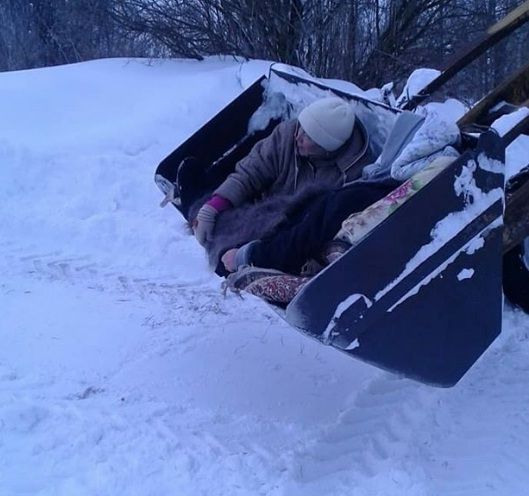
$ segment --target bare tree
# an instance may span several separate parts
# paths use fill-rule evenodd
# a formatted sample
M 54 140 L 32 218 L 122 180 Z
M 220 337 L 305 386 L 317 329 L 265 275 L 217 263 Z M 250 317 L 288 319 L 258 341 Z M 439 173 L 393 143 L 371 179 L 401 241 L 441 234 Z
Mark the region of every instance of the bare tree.
M 126 31 L 110 15 L 114 0 L 30 0 L 4 0 L 0 5 L 0 19 L 2 27 L 0 34 L 0 70 L 10 70 L 75 62 L 100 57 L 138 55 L 159 54 L 157 50 L 143 41 L 145 37 Z
M 73 62 L 107 56 L 187 57 L 200 59 L 207 55 L 224 54 L 273 60 L 300 66 L 319 76 L 348 79 L 364 87 L 378 86 L 387 81 L 403 81 L 413 69 L 422 66 L 443 67 L 444 60 L 524 0 L 182 0 L 4 0 L 0 5 L 0 69 L 6 70 Z M 448 90 L 469 100 L 478 97 L 527 58 L 529 29 L 524 29 L 492 51 L 463 73 Z

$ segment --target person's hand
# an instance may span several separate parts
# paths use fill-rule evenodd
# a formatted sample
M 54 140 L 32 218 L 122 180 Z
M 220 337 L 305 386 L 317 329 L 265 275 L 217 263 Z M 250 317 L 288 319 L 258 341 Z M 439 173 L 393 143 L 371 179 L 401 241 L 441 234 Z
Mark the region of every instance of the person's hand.
M 221 260 L 225 267 L 228 272 L 235 272 L 237 268 L 235 262 L 236 257 L 238 250 L 236 247 L 225 252 L 224 254 L 221 258 Z
M 216 220 L 219 212 L 212 206 L 206 203 L 200 209 L 193 224 L 193 228 L 195 236 L 198 242 L 203 246 L 212 239 Z

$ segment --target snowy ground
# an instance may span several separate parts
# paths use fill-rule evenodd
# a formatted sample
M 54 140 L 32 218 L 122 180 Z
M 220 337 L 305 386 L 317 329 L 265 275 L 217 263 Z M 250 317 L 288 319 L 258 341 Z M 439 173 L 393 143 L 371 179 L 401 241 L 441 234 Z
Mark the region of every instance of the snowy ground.
M 179 61 L 149 64 L 143 61 L 105 60 L 69 66 L 0 74 L 0 199 L 0 342 L 0 496 L 231 495 L 523 495 L 529 482 L 529 318 L 507 307 L 503 334 L 456 388 L 436 390 L 391 375 L 350 359 L 291 330 L 259 300 L 220 294 L 219 280 L 208 272 L 202 253 L 172 208 L 157 209 L 161 198 L 152 180 L 155 164 L 269 67 L 265 62 L 242 63 L 212 59 L 205 62 Z

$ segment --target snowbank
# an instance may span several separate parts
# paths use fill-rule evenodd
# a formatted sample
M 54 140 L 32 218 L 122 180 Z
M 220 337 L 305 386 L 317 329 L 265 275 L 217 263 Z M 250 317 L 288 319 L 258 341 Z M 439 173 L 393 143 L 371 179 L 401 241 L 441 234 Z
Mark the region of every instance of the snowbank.
M 403 380 L 352 360 L 289 329 L 272 311 L 255 298 L 224 297 L 200 250 L 172 208 L 158 209 L 160 197 L 152 178 L 156 163 L 269 68 L 269 62 L 213 58 L 203 61 L 102 60 L 68 66 L 0 74 L 0 105 L 4 117 L 0 137 L 0 265 L 2 276 L 0 290 L 0 495 L 249 495 L 342 495 L 393 495 L 476 494 L 523 494 L 528 481 L 525 453 L 529 447 L 527 363 L 529 322 L 525 315 L 506 309 L 504 334 L 455 389 L 441 391 Z

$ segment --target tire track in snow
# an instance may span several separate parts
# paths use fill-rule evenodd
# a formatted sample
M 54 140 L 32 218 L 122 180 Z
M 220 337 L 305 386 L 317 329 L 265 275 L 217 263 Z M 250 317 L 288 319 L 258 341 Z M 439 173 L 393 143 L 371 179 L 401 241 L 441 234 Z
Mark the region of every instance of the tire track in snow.
M 102 266 L 92 261 L 89 256 L 72 257 L 57 251 L 42 253 L 21 249 L 13 245 L 5 254 L 7 262 L 4 269 L 5 273 L 27 276 L 54 281 L 61 281 L 77 286 L 81 286 L 103 292 L 116 293 L 118 301 L 127 301 L 127 297 L 132 297 L 150 301 L 154 300 L 177 309 L 185 306 L 201 314 L 211 313 L 229 315 L 222 303 L 222 294 L 219 283 L 218 289 L 212 288 L 210 284 L 204 284 L 203 280 L 182 281 L 176 278 L 159 276 L 154 278 L 136 277 L 131 277 L 110 267 Z
M 526 494 L 525 482 L 529 466 L 529 318 L 521 313 L 506 308 L 504 319 L 504 334 L 455 387 L 447 390 L 432 388 L 383 374 L 368 383 L 364 389 L 355 395 L 352 405 L 338 417 L 336 424 L 329 426 L 304 451 L 298 451 L 292 460 L 292 481 L 287 484 L 284 494 L 333 495 L 349 494 L 354 491 L 355 496 L 378 494 L 430 496 L 470 496 Z
M 104 391 L 87 398 L 45 400 L 25 397 L 18 392 L 1 407 L 2 419 L 3 441 L 7 441 L 9 455 L 0 459 L 0 487 L 11 487 L 13 494 L 36 494 L 42 492 L 53 494 L 89 494 L 114 495 L 117 484 L 125 494 L 146 494 L 138 483 L 150 488 L 157 486 L 161 494 L 185 493 L 192 486 L 194 494 L 213 495 L 271 495 L 275 481 L 268 480 L 272 470 L 278 473 L 283 469 L 281 457 L 252 448 L 239 440 L 252 437 L 246 433 L 252 424 L 245 419 L 238 420 L 224 419 L 210 413 L 156 403 L 119 402 L 111 399 Z M 235 436 L 229 439 L 223 428 L 228 422 Z M 32 463 L 32 477 L 27 479 L 27 463 Z M 99 485 L 104 480 L 113 481 L 111 486 Z M 50 473 L 57 475 L 50 481 Z M 31 442 L 27 442 L 27 436 L 31 436 Z
M 173 276 L 158 275 L 154 277 L 130 276 L 113 267 L 102 265 L 95 261 L 89 255 L 73 256 L 60 251 L 40 252 L 28 247 L 20 247 L 12 243 L 0 243 L 0 254 L 4 250 L 4 262 L 3 273 L 7 274 L 61 282 L 106 293 L 118 303 L 136 299 L 146 304 L 156 303 L 163 307 L 165 318 L 161 320 L 154 315 L 144 324 L 154 328 L 169 322 L 174 326 L 187 325 L 209 325 L 218 326 L 220 317 L 224 324 L 228 324 L 234 320 L 238 321 L 244 320 L 247 324 L 267 322 L 276 322 L 281 319 L 274 312 L 266 311 L 262 307 L 257 312 L 254 304 L 245 309 L 238 305 L 233 305 L 233 298 L 243 298 L 232 294 L 227 298 L 221 287 L 221 280 L 204 276 L 183 280 Z M 242 309 L 244 316 L 239 315 Z
M 293 483 L 286 486 L 285 494 L 326 495 L 350 494 L 354 488 L 354 495 L 363 494 L 361 487 L 371 487 L 371 491 L 376 491 L 377 484 L 381 484 L 379 489 L 389 491 L 381 494 L 400 494 L 398 485 L 404 485 L 405 491 L 401 494 L 411 494 L 412 486 L 424 487 L 422 481 L 412 480 L 405 482 L 401 480 L 397 483 L 391 469 L 395 459 L 406 459 L 409 454 L 415 431 L 419 428 L 434 406 L 436 392 L 428 387 L 384 373 L 368 383 L 364 389 L 355 395 L 352 405 L 341 414 L 336 423 L 327 427 L 308 449 L 297 454 L 294 461 L 295 470 Z
M 527 316 L 507 308 L 504 314 L 504 334 L 498 343 L 453 390 L 444 393 L 435 422 L 424 438 L 425 458 L 424 470 L 432 481 L 432 494 L 445 496 L 496 495 L 521 495 L 527 492 L 526 479 L 529 468 L 529 345 L 529 324 Z
M 4 251 L 5 268 L 0 265 L 7 281 L 11 276 L 20 279 L 27 278 L 61 283 L 105 294 L 107 299 L 118 305 L 132 302 L 136 306 L 140 305 L 146 310 L 147 315 L 141 325 L 151 330 L 158 330 L 150 335 L 149 350 L 144 350 L 144 356 L 166 354 L 177 348 L 181 354 L 195 349 L 209 337 L 204 333 L 198 333 L 194 330 L 201 327 L 214 328 L 221 324 L 244 321 L 248 324 L 262 324 L 263 320 L 270 322 L 271 316 L 263 311 L 255 312 L 255 306 L 251 306 L 241 317 L 240 312 L 240 305 L 233 305 L 233 299 L 224 297 L 220 285 L 213 284 L 205 278 L 183 281 L 173 277 L 158 276 L 151 278 L 129 276 L 112 267 L 101 265 L 95 262 L 88 256 L 71 256 L 60 251 L 40 252 L 24 247 L 0 245 L 0 253 Z M 4 290 L 13 290 L 9 283 Z
M 223 418 L 221 413 L 193 411 L 175 401 L 148 409 L 144 399 L 131 397 L 122 403 L 112 396 L 121 388 L 106 388 L 106 384 L 114 379 L 106 377 L 104 384 L 94 383 L 93 394 L 82 393 L 55 397 L 54 384 L 33 384 L 33 377 L 17 380 L 12 369 L 0 365 L 0 392 L 8 398 L 13 395 L 13 403 L 3 405 L 0 417 L 7 415 L 12 457 L 0 463 L 0 480 L 24 493 L 35 493 L 46 490 L 59 493 L 69 481 L 81 490 L 108 495 L 102 488 L 89 486 L 93 481 L 116 478 L 126 489 L 128 482 L 122 478 L 122 466 L 135 466 L 145 481 L 178 481 L 196 489 L 196 494 L 259 494 L 270 496 L 276 489 L 276 481 L 285 469 L 281 445 L 288 449 L 290 426 L 277 426 L 274 420 L 247 417 Z M 131 277 L 111 268 L 93 263 L 89 257 L 75 257 L 56 251 L 46 253 L 4 245 L 0 250 L 5 252 L 9 261 L 3 263 L 6 276 L 6 290 L 13 286 L 20 293 L 26 280 L 33 279 L 102 292 L 109 295 L 110 301 L 131 300 L 134 305 L 142 303 L 151 313 L 142 324 L 158 331 L 150 336 L 140 354 L 130 359 L 141 361 L 151 355 L 179 351 L 172 356 L 180 356 L 197 347 L 200 340 L 209 338 L 192 332 L 196 325 L 212 326 L 219 324 L 219 317 L 224 321 L 245 319 L 259 321 L 259 317 L 252 308 L 241 317 L 229 308 L 230 302 L 225 303 L 220 290 L 204 284 L 194 288 L 190 282 L 182 282 L 175 279 Z M 29 460 L 36 467 L 35 479 L 28 482 L 17 476 L 20 466 L 27 465 Z M 61 463 L 60 475 L 51 489 L 47 473 L 57 473 L 56 463 Z M 29 419 L 27 431 L 15 430 L 18 419 Z M 26 450 L 25 439 L 30 434 L 37 451 Z M 78 473 L 79 467 L 85 467 L 91 477 L 83 478 Z M 153 452 L 137 451 L 140 446 L 153 446 Z M 174 333 L 176 326 L 182 324 L 191 326 Z M 43 397 L 43 388 L 54 399 Z M 168 485 L 161 493 L 174 492 Z M 115 410 L 109 407 L 109 399 L 117 406 Z M 75 439 L 75 450 L 67 439 Z M 265 442 L 268 436 L 273 440 L 270 446 Z M 216 477 L 223 482 L 219 485 L 214 484 Z M 270 480 L 271 472 L 278 475 Z

